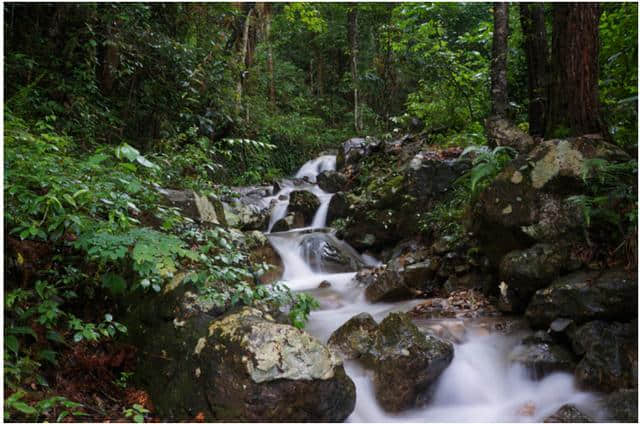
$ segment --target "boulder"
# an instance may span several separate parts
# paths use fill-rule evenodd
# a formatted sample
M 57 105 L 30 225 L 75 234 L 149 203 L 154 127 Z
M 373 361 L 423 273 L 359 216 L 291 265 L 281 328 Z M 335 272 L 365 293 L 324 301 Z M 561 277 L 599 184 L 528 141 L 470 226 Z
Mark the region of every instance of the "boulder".
M 565 404 L 554 413 L 543 420 L 546 423 L 590 423 L 595 422 L 592 418 L 582 412 L 573 405 L 571 404 Z
M 305 190 L 298 190 L 290 192 L 288 211 L 291 213 L 299 212 L 304 219 L 305 226 L 309 226 L 312 222 L 314 216 L 320 205 L 320 201 L 317 196 L 310 192 Z
M 307 421 L 311 420 L 344 421 L 355 408 L 355 386 L 345 373 L 340 361 L 326 347 L 303 331 L 291 326 L 277 323 L 257 309 L 244 308 L 238 312 L 217 320 L 211 324 L 202 349 L 197 355 L 204 357 L 202 373 L 203 381 L 208 382 L 204 391 L 216 419 L 252 421 Z
M 356 359 L 369 352 L 373 344 L 374 335 L 378 325 L 370 314 L 366 313 L 362 313 L 353 317 L 332 333 L 328 341 L 328 347 L 347 359 Z
M 375 302 L 386 300 L 394 300 L 413 296 L 426 292 L 433 292 L 438 286 L 437 282 L 434 278 L 439 267 L 439 260 L 436 258 L 425 258 L 415 263 L 415 258 L 410 255 L 403 255 L 391 260 L 378 272 L 375 275 L 365 289 L 365 295 L 368 301 Z
M 501 309 L 511 312 L 523 312 L 535 291 L 545 287 L 565 270 L 579 266 L 579 261 L 575 264 L 570 264 L 570 255 L 568 246 L 559 243 L 555 244 L 549 244 L 539 243 L 527 249 L 512 251 L 505 255 L 500 263 L 499 273 L 500 279 L 507 286 L 506 296 L 502 296 Z
M 419 203 L 424 203 L 440 196 L 451 188 L 454 181 L 470 168 L 470 161 L 466 160 L 450 159 L 443 159 L 438 157 L 432 152 L 420 152 L 413 157 L 406 170 L 404 176 L 404 188 L 407 193 L 417 199 Z
M 561 345 L 557 343 L 544 331 L 540 331 L 535 334 L 524 339 L 521 344 L 517 345 L 509 355 L 510 361 L 523 365 L 527 370 L 532 378 L 537 380 L 543 378 L 552 372 L 561 371 L 573 373 L 576 366 L 576 361 L 572 353 Z
M 273 232 L 277 232 L 288 231 L 292 229 L 301 228 L 305 227 L 305 223 L 303 215 L 299 212 L 294 212 L 288 214 L 284 217 L 275 222 L 271 230 Z
M 535 146 L 535 142 L 532 136 L 521 130 L 507 119 L 496 116 L 491 116 L 486 121 L 487 132 L 490 144 L 498 146 L 505 146 L 510 147 L 521 153 L 527 153 Z
M 628 159 L 628 155 L 618 148 L 602 140 L 589 137 L 578 137 L 569 139 L 541 141 L 529 154 L 518 156 L 499 174 L 479 196 L 473 207 L 473 231 L 478 234 L 492 262 L 497 265 L 504 254 L 512 250 L 528 248 L 537 241 L 559 240 L 580 232 L 584 222 L 582 212 L 576 203 L 569 201 L 569 196 L 583 193 L 585 189 L 583 176 L 586 160 L 596 158 L 615 161 Z
M 336 167 L 339 171 L 347 165 L 356 164 L 358 161 L 369 153 L 367 142 L 364 138 L 351 138 L 343 143 L 342 148 L 338 152 L 336 160 Z
M 622 388 L 632 388 L 637 389 L 638 376 L 637 371 L 637 321 L 633 321 L 631 324 L 609 323 L 602 321 L 592 321 L 569 333 L 573 349 L 577 354 L 583 356 L 575 371 L 576 378 L 578 385 L 585 389 L 610 392 Z
M 141 326 L 144 330 L 135 335 L 140 347 L 140 363 L 137 368 L 139 383 L 149 391 L 160 415 L 174 421 L 195 421 L 197 416 L 206 421 L 344 421 L 355 407 L 355 386 L 346 374 L 340 360 L 318 341 L 303 331 L 289 325 L 276 322 L 270 314 L 254 308 L 245 307 L 215 318 L 205 312 L 209 308 L 194 306 L 202 302 L 193 296 L 191 303 L 182 300 L 166 311 L 174 318 L 166 317 L 158 318 L 159 325 L 149 331 L 149 326 Z
M 638 423 L 638 392 L 636 388 L 635 390 L 620 390 L 610 394 L 600 401 L 599 404 L 605 412 L 602 422 L 625 422 Z
M 454 352 L 452 344 L 434 336 L 421 333 L 406 314 L 390 313 L 380 324 L 376 332 L 372 348 L 366 356 L 374 371 L 374 387 L 377 399 L 382 407 L 388 412 L 396 412 L 422 405 L 429 400 L 435 382 L 440 375 L 452 361 Z
M 220 225 L 221 223 L 216 210 L 206 196 L 201 196 L 192 190 L 157 189 L 163 195 L 164 195 L 169 204 L 180 209 L 182 215 L 198 222 Z
M 637 317 L 638 308 L 637 285 L 637 276 L 631 275 L 623 269 L 612 269 L 604 272 L 596 271 L 580 271 L 558 278 L 547 288 L 538 290 L 534 295 L 526 310 L 526 316 L 533 326 L 539 328 L 545 328 L 558 318 L 568 318 L 579 324 L 590 320 L 603 319 L 620 320 L 625 321 Z
M 343 192 L 336 192 L 329 202 L 326 221 L 328 226 L 335 220 L 341 218 L 345 218 L 348 216 L 350 203 L 347 195 Z
M 342 190 L 346 187 L 347 183 L 347 178 L 342 174 L 336 171 L 328 170 L 320 173 L 316 178 L 318 186 L 323 190 L 329 193 L 335 193 Z
M 345 243 L 338 240 L 331 234 L 323 232 L 313 232 L 306 235 L 301 239 L 300 244 L 301 253 L 307 263 L 313 271 L 318 272 L 332 273 L 353 272 L 365 265 L 357 253 Z

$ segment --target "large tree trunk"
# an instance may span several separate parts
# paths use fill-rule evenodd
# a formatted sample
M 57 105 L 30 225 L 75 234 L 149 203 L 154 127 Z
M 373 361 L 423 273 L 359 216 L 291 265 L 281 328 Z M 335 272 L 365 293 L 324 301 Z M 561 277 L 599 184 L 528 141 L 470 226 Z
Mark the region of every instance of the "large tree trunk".
M 508 3 L 493 3 L 493 9 L 494 25 L 491 70 L 491 87 L 492 115 L 496 116 L 505 117 L 508 103 L 507 80 L 507 62 L 508 28 Z
M 551 89 L 546 136 L 563 136 L 599 133 L 604 135 L 605 127 L 600 118 L 598 96 L 598 55 L 599 43 L 598 30 L 600 11 L 597 3 L 559 3 L 554 5 L 552 52 L 552 74 Z
M 357 5 L 352 5 L 348 13 L 348 38 L 350 46 L 351 58 L 350 63 L 353 88 L 354 108 L 354 124 L 356 132 L 360 132 L 362 128 L 360 116 L 359 105 L 358 78 L 358 64 L 357 60 L 358 56 L 358 38 L 357 9 Z
M 544 137 L 546 126 L 548 94 L 548 84 L 549 74 L 548 51 L 544 12 L 542 4 L 520 3 L 520 19 L 524 40 L 524 48 L 526 55 L 528 74 L 528 89 L 529 105 L 528 109 L 529 127 L 529 133 L 535 136 Z

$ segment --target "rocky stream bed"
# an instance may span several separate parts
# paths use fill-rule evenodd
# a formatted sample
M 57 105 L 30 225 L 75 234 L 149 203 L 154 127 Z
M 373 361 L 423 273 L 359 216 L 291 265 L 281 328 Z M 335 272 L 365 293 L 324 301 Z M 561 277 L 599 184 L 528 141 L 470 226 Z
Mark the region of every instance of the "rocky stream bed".
M 621 158 L 624 153 L 598 139 L 548 140 L 516 158 L 476 200 L 464 237 L 417 234 L 418 217 L 445 197 L 457 178 L 471 166 L 457 149 L 434 150 L 408 136 L 387 143 L 367 138 L 347 140 L 336 155 L 328 154 L 307 162 L 294 177 L 270 186 L 238 188 L 239 199 L 203 199 L 195 193 L 165 191 L 168 200 L 202 222 L 239 228 L 251 242 L 254 260 L 272 263 L 272 271 L 261 278 L 264 284 L 281 278 L 292 290 L 310 293 L 321 303 L 303 331 L 288 324 L 276 312 L 247 307 L 225 311 L 201 304 L 187 285 L 181 285 L 137 309 L 138 343 L 153 365 L 141 368 L 139 375 L 162 415 L 187 420 L 202 412 L 208 420 L 393 422 L 398 421 L 546 421 L 550 422 L 637 421 L 637 270 L 627 271 L 620 265 L 596 266 L 585 258 L 579 231 L 582 218 L 566 199 L 581 188 L 581 161 L 590 157 Z M 366 179 L 360 178 L 366 165 L 392 167 L 396 172 Z

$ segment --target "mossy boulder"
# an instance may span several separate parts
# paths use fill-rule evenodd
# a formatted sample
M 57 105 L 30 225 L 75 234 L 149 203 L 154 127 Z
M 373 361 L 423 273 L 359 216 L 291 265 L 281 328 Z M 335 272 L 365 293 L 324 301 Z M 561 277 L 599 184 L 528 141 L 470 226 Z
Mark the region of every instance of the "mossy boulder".
M 288 231 L 292 229 L 301 228 L 305 226 L 305 219 L 302 213 L 298 212 L 293 212 L 288 214 L 284 217 L 275 222 L 271 230 L 273 232 L 279 232 Z
M 238 312 L 212 322 L 209 328 L 204 347 L 199 354 L 206 358 L 202 375 L 208 383 L 204 391 L 214 417 L 221 420 L 266 421 L 344 421 L 355 408 L 355 386 L 345 373 L 340 360 L 318 341 L 303 331 L 291 326 L 277 323 L 265 313 L 252 308 L 244 308 Z
M 371 315 L 367 313 L 362 313 L 353 317 L 332 333 L 328 341 L 328 346 L 346 359 L 355 359 L 367 354 L 372 346 L 375 332 L 377 329 L 378 325 Z
M 410 254 L 399 256 L 391 260 L 375 274 L 373 279 L 367 286 L 365 290 L 365 295 L 368 301 L 373 302 L 394 300 L 411 297 L 424 293 L 432 292 L 438 288 L 439 284 L 435 277 L 440 265 L 438 257 L 417 258 Z
M 342 192 L 336 192 L 332 197 L 329 203 L 327 213 L 327 225 L 330 225 L 334 220 L 341 218 L 346 218 L 349 213 L 349 208 L 351 203 L 346 193 Z
M 319 174 L 316 179 L 318 186 L 323 190 L 329 193 L 335 193 L 339 191 L 344 190 L 348 182 L 346 176 L 336 171 L 328 170 L 329 171 L 324 171 Z
M 230 311 L 223 315 L 211 315 L 210 309 L 193 295 L 183 292 L 166 312 L 157 311 L 162 315 L 153 326 L 145 325 L 133 329 L 140 349 L 140 362 L 137 368 L 137 382 L 148 390 L 161 416 L 175 420 L 193 421 L 197 415 L 208 421 L 344 421 L 355 407 L 355 386 L 345 373 L 340 360 L 318 341 L 303 331 L 284 323 L 276 321 L 272 315 L 256 308 L 246 307 Z
M 615 162 L 628 159 L 628 155 L 618 148 L 600 139 L 588 137 L 579 138 L 546 140 L 538 144 L 533 150 L 514 159 L 491 183 L 478 197 L 473 208 L 472 229 L 480 238 L 490 259 L 497 266 L 503 255 L 512 250 L 528 248 L 536 242 L 546 242 L 570 238 L 581 232 L 584 222 L 582 212 L 577 205 L 569 200 L 570 196 L 585 193 L 584 177 L 587 159 L 600 158 Z
M 592 320 L 603 319 L 626 321 L 638 316 L 637 277 L 622 269 L 612 269 L 604 272 L 598 271 L 578 271 L 556 279 L 549 287 L 536 291 L 526 310 L 526 316 L 533 326 L 539 328 L 546 328 L 555 320 L 559 318 L 566 318 L 571 319 L 577 324 Z
M 404 176 L 403 182 L 406 193 L 416 198 L 419 203 L 428 203 L 435 199 L 440 197 L 452 188 L 454 181 L 470 168 L 471 164 L 469 161 L 456 159 L 443 159 L 439 157 L 433 152 L 419 152 L 412 158 L 407 167 Z
M 265 235 L 259 231 L 252 231 L 245 234 L 246 239 L 245 243 L 249 253 L 249 259 L 251 264 L 256 265 L 263 263 L 268 265 L 269 269 L 258 275 L 259 280 L 262 284 L 266 284 L 274 282 L 280 279 L 284 270 L 282 259 L 277 251 L 271 244 Z
M 377 400 L 386 411 L 398 412 L 425 404 L 430 399 L 435 381 L 452 361 L 454 352 L 452 344 L 435 336 L 422 334 L 406 313 L 390 313 L 378 326 L 369 314 L 360 314 L 353 317 L 331 335 L 329 345 L 347 358 L 356 358 L 366 367 L 373 371 L 373 382 Z
M 515 250 L 505 255 L 500 262 L 499 273 L 500 279 L 505 285 L 502 290 L 504 293 L 501 299 L 500 305 L 503 310 L 514 312 L 523 312 L 536 290 L 546 287 L 552 281 L 567 270 L 579 268 L 581 263 L 570 256 L 570 247 L 563 243 L 548 244 L 544 243 L 539 243 L 529 248 L 521 250 Z
M 453 345 L 435 336 L 422 334 L 406 314 L 391 313 L 380 324 L 377 329 L 372 347 L 368 354 L 374 371 L 374 387 L 377 399 L 383 408 L 390 412 L 397 412 L 425 404 L 430 399 L 435 381 L 451 362 L 453 358 Z
M 320 201 L 317 196 L 310 192 L 305 190 L 295 190 L 290 193 L 288 211 L 290 213 L 300 213 L 304 219 L 304 225 L 307 226 L 311 225 L 314 216 L 320 205 Z
M 569 333 L 573 349 L 576 353 L 582 357 L 575 370 L 575 374 L 578 385 L 585 389 L 609 392 L 622 388 L 637 389 L 638 374 L 637 367 L 637 320 L 627 324 L 615 322 L 591 321 Z

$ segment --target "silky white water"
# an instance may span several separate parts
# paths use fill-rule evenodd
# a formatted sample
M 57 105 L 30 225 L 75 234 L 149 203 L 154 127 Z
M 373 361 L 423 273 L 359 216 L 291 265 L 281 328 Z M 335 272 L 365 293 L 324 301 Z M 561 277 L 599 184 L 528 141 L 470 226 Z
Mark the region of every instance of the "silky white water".
M 356 385 L 356 407 L 348 421 L 357 422 L 539 422 L 565 404 L 573 404 L 596 418 L 600 416 L 595 407 L 596 396 L 576 390 L 572 374 L 554 373 L 541 380 L 533 381 L 521 366 L 510 362 L 507 356 L 523 336 L 476 331 L 472 321 L 456 321 L 465 324 L 465 341 L 454 345 L 454 359 L 437 381 L 433 396 L 426 406 L 398 414 L 388 414 L 377 404 L 373 388 L 371 373 L 354 361 L 345 361 L 345 369 Z M 284 270 L 283 279 L 292 290 L 310 293 L 320 302 L 320 309 L 311 313 L 306 330 L 325 343 L 331 333 L 356 314 L 367 312 L 379 322 L 391 312 L 408 311 L 422 301 L 417 300 L 389 303 L 368 303 L 364 296 L 364 288 L 357 284 L 354 272 L 331 274 L 314 272 L 305 260 L 300 248 L 300 240 L 311 231 L 329 231 L 316 229 L 325 225 L 326 211 L 323 219 L 313 223 L 315 230 L 303 229 L 268 234 L 268 238 L 283 260 Z M 306 163 L 297 174 L 315 178 L 327 165 L 336 162 L 324 157 Z M 317 195 L 326 194 L 312 183 L 303 187 Z M 369 266 L 377 264 L 377 259 L 364 256 L 363 261 Z M 430 321 L 416 322 L 426 332 Z M 440 326 L 446 320 L 438 320 Z

